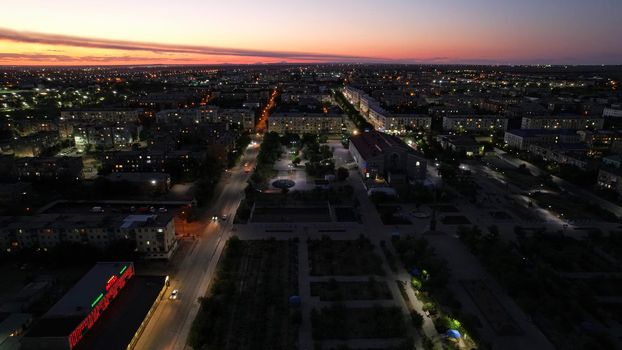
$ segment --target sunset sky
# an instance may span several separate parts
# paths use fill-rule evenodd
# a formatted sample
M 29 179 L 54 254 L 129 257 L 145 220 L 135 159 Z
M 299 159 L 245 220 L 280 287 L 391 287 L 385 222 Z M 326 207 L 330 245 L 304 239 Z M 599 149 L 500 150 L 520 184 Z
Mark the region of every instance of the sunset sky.
M 622 64 L 622 49 L 621 0 L 342 0 L 265 0 L 259 1 L 165 0 L 21 0 L 4 2 L 0 7 L 0 65 L 182 64 L 300 62 L 388 62 L 411 63 L 575 64 Z

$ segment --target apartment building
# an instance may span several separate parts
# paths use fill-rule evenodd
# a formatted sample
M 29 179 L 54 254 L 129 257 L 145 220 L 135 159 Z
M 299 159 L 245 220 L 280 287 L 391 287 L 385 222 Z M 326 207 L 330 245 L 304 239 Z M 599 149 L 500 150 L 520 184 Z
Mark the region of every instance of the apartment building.
M 344 120 L 344 116 L 339 114 L 311 113 L 305 113 L 296 112 L 292 113 L 275 113 L 269 116 L 268 129 L 271 132 L 284 133 L 288 132 L 295 133 L 327 133 L 332 134 L 341 133 L 342 124 Z
M 134 215 L 95 213 L 74 215 L 54 214 L 41 214 L 24 217 L 20 216 L 0 218 L 0 245 L 3 249 L 16 250 L 24 248 L 35 248 L 50 249 L 62 243 L 70 243 L 87 244 L 102 249 L 119 240 L 128 240 L 135 241 L 137 250 L 142 253 L 148 258 L 157 259 L 169 259 L 176 245 L 175 228 L 173 213 L 164 213 L 141 215 Z

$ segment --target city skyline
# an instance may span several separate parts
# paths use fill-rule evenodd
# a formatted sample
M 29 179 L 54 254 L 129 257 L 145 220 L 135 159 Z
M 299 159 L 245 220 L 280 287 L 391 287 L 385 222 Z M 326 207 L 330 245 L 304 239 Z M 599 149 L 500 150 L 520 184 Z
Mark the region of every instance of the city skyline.
M 65 1 L 50 3 L 38 0 L 6 4 L 0 16 L 0 65 L 98 65 L 187 64 L 320 63 L 324 62 L 341 63 L 510 64 L 622 64 L 622 44 L 617 38 L 618 27 L 616 14 L 622 12 L 622 3 L 611 0 L 599 0 L 588 3 L 580 1 L 551 1 L 544 4 L 531 0 L 518 3 L 481 0 L 465 3 L 453 0 L 443 2 L 390 0 L 380 6 L 371 1 L 343 1 L 338 3 L 272 0 L 259 4 L 240 1 L 212 4 L 189 0 L 173 3 L 158 1 L 136 1 L 126 5 L 120 1 L 111 1 L 104 7 L 89 2 Z

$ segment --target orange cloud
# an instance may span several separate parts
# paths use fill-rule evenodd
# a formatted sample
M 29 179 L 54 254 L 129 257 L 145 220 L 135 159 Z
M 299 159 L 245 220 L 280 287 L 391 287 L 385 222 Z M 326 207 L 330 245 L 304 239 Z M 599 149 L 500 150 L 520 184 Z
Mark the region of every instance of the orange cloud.
M 263 58 L 271 60 L 322 62 L 377 62 L 386 61 L 385 59 L 370 57 L 346 55 L 302 52 L 240 49 L 205 46 L 166 44 L 90 38 L 62 35 L 17 31 L 9 29 L 0 28 L 0 40 L 18 43 L 97 49 L 149 52 L 155 54 L 179 54 L 187 56 L 218 56 Z M 130 56 L 120 57 L 109 56 L 103 57 L 92 56 L 88 57 L 75 57 L 76 60 L 105 61 L 110 62 L 114 60 L 133 61 L 152 60 L 157 58 L 151 57 L 135 58 Z M 44 61 L 46 56 L 38 53 L 10 53 L 5 53 L 3 57 L 6 62 L 12 54 L 13 60 L 20 59 L 38 61 Z M 67 55 L 47 55 L 52 61 L 70 61 L 75 59 Z M 197 59 L 187 57 L 172 59 L 173 61 L 178 60 L 192 61 Z M 164 58 L 165 61 L 172 60 Z

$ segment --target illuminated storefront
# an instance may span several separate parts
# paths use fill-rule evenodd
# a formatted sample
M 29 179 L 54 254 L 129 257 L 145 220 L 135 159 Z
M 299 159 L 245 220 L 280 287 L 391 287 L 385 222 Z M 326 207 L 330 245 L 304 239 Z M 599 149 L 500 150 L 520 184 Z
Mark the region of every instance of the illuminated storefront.
M 88 315 L 69 336 L 70 348 L 73 348 L 82 338 L 87 331 L 93 327 L 93 326 L 102 314 L 116 297 L 120 291 L 134 274 L 133 264 L 129 263 L 122 267 L 118 274 L 111 275 L 105 284 L 105 287 L 100 294 L 96 296 L 91 304 L 91 310 Z
M 34 324 L 29 331 L 21 340 L 22 348 L 26 350 L 35 349 L 48 349 L 69 350 L 80 347 L 81 342 L 87 333 L 95 327 L 101 317 L 111 306 L 113 302 L 121 293 L 135 274 L 134 265 L 130 262 L 103 262 L 97 264 L 88 272 L 43 316 Z

